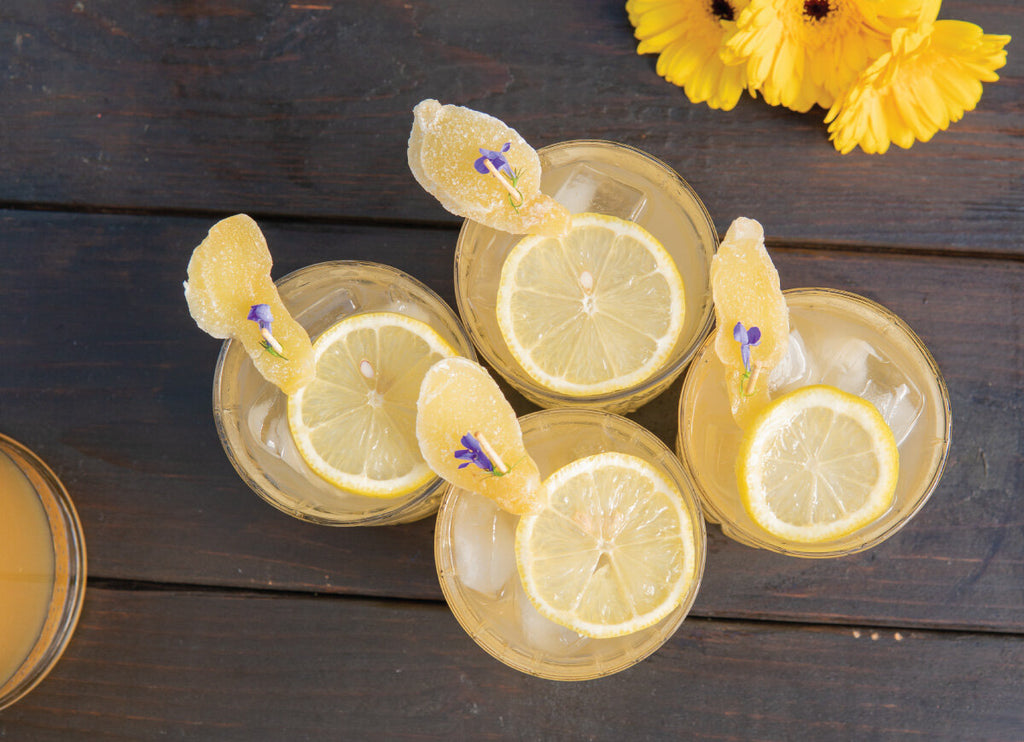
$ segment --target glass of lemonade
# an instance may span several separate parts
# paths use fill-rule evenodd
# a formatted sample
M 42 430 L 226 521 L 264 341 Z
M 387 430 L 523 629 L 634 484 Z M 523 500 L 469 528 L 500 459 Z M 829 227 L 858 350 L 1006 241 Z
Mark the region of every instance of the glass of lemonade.
M 459 235 L 455 258 L 455 284 L 458 307 L 473 340 L 485 360 L 522 394 L 542 407 L 587 407 L 627 413 L 654 398 L 680 374 L 713 324 L 713 310 L 709 284 L 709 265 L 717 245 L 717 232 L 704 206 L 691 187 L 668 166 L 644 152 L 622 144 L 593 140 L 574 140 L 539 149 L 542 172 L 541 188 L 573 213 L 591 212 L 620 218 L 640 225 L 665 247 L 683 280 L 685 309 L 682 330 L 665 363 L 653 375 L 627 388 L 601 395 L 575 396 L 555 391 L 537 382 L 517 361 L 503 338 L 496 314 L 499 281 L 504 261 L 522 237 L 493 229 L 470 220 L 465 221 Z
M 289 431 L 286 395 L 258 372 L 238 340 L 225 341 L 217 363 L 214 381 L 214 414 L 219 435 L 227 455 L 244 481 L 263 499 L 292 516 L 315 523 L 340 526 L 397 524 L 416 520 L 435 513 L 443 490 L 443 481 L 436 477 L 409 494 L 391 498 L 373 497 L 347 492 L 321 478 L 306 464 Z M 395 312 L 426 323 L 459 354 L 475 359 L 474 349 L 455 313 L 436 293 L 412 277 L 390 266 L 360 261 L 331 261 L 299 269 L 276 282 L 280 296 L 290 313 L 314 339 L 344 317 L 366 312 Z
M 805 288 L 783 292 L 789 309 L 790 333 L 788 354 L 767 380 L 772 400 L 807 385 L 828 384 L 873 403 L 890 427 L 899 451 L 899 473 L 893 503 L 882 516 L 846 536 L 820 543 L 790 543 L 763 530 L 746 512 L 738 492 L 736 462 L 743 434 L 731 414 L 722 365 L 710 340 L 698 350 L 683 385 L 679 408 L 678 448 L 683 464 L 695 484 L 707 519 L 720 524 L 726 536 L 748 545 L 802 557 L 836 557 L 870 548 L 897 532 L 924 505 L 940 479 L 950 443 L 951 408 L 947 389 L 936 363 L 920 339 L 899 317 L 880 305 L 858 295 L 833 289 Z
M 49 467 L 24 446 L 0 434 L 0 560 L 0 602 L 5 608 L 0 614 L 0 710 L 13 704 L 36 686 L 47 674 L 64 652 L 79 619 L 86 583 L 86 551 L 80 523 L 69 494 Z
M 694 562 L 689 587 L 678 607 L 655 625 L 620 637 L 599 639 L 585 637 L 542 616 L 527 598 L 517 571 L 514 544 L 518 517 L 498 508 L 491 499 L 450 486 L 441 505 L 435 535 L 435 556 L 440 584 L 451 610 L 465 631 L 487 652 L 510 667 L 538 677 L 559 680 L 586 680 L 612 674 L 637 663 L 658 649 L 677 629 L 693 604 L 703 572 L 706 537 L 699 505 L 678 459 L 659 439 L 631 420 L 600 411 L 562 408 L 537 412 L 519 418 L 527 452 L 537 463 L 542 479 L 569 463 L 596 453 L 617 452 L 640 457 L 665 476 L 678 492 L 690 520 Z

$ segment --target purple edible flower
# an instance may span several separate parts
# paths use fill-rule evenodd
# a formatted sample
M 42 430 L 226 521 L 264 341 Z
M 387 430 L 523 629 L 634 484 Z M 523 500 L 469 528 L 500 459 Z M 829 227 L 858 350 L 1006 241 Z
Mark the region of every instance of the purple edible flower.
M 733 330 L 734 338 L 741 345 L 741 354 L 746 373 L 750 373 L 751 369 L 751 354 L 750 347 L 758 345 L 761 338 L 761 330 L 757 327 L 751 327 L 748 331 L 741 322 L 737 322 Z
M 493 464 L 483 451 L 480 442 L 470 433 L 466 433 L 460 440 L 461 444 L 467 448 L 454 451 L 454 457 L 465 461 L 457 467 L 461 469 L 472 463 L 487 472 L 493 472 L 494 468 Z
M 261 330 L 270 330 L 273 319 L 272 313 L 268 304 L 257 304 L 251 306 L 247 319 L 256 322 Z
M 510 142 L 506 142 L 503 146 L 500 151 L 494 151 L 483 148 L 478 148 L 482 156 L 474 161 L 474 167 L 476 171 L 482 174 L 489 174 L 489 170 L 486 165 L 486 161 L 490 161 L 494 168 L 500 172 L 504 172 L 509 178 L 515 178 L 514 173 L 504 153 L 510 150 Z

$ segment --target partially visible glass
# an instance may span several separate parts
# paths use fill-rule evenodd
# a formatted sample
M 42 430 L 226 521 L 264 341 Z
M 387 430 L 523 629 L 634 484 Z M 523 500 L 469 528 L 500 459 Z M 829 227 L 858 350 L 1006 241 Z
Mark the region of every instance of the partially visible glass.
M 950 444 L 951 414 L 950 399 L 939 368 L 921 340 L 896 314 L 864 297 L 834 289 L 804 288 L 784 292 L 789 307 L 791 332 L 787 356 L 768 378 L 771 399 L 808 385 L 825 383 L 874 403 L 892 430 L 899 448 L 900 468 L 893 506 L 878 519 L 846 536 L 819 544 L 790 543 L 763 530 L 750 518 L 740 499 L 737 486 L 736 460 L 743 434 L 731 415 L 722 364 L 714 351 L 713 336 L 699 349 L 684 382 L 679 409 L 678 450 L 689 475 L 694 482 L 708 520 L 722 525 L 723 533 L 741 543 L 800 557 L 836 557 L 873 547 L 898 531 L 922 508 L 939 482 Z
M 666 364 L 651 377 L 636 386 L 617 392 L 593 396 L 568 396 L 543 387 L 520 366 L 507 347 L 498 326 L 495 306 L 500 276 L 505 259 L 522 236 L 498 231 L 467 219 L 460 232 L 455 257 L 455 290 L 459 311 L 482 357 L 525 397 L 544 407 L 587 407 L 622 413 L 631 411 L 659 395 L 681 373 L 714 322 L 709 275 L 711 259 L 717 247 L 717 233 L 705 207 L 691 187 L 670 167 L 644 152 L 623 144 L 594 140 L 573 140 L 539 149 L 542 170 L 542 192 L 551 195 L 572 213 L 595 212 L 636 222 L 657 238 L 671 255 L 686 286 L 684 326 Z
M 227 340 L 223 345 L 215 370 L 213 402 L 215 421 L 224 449 L 239 475 L 260 497 L 287 514 L 314 523 L 339 526 L 399 524 L 420 519 L 436 512 L 443 489 L 443 480 L 436 477 L 412 493 L 394 498 L 370 497 L 347 492 L 325 481 L 309 468 L 294 444 L 287 421 L 287 396 L 258 373 L 239 341 Z M 299 269 L 276 282 L 283 303 L 313 339 L 341 319 L 357 313 L 385 311 L 403 314 L 426 323 L 460 354 L 475 359 L 475 352 L 457 316 L 437 294 L 416 279 L 393 267 L 364 261 L 331 261 Z
M 0 507 L 4 520 L 0 527 L 0 600 L 4 613 L 0 618 L 0 709 L 6 708 L 20 699 L 42 681 L 63 654 L 74 632 L 82 607 L 86 582 L 86 548 L 80 522 L 68 493 L 53 471 L 32 452 L 12 439 L 0 434 Z
M 487 652 L 510 667 L 538 677 L 559 680 L 586 680 L 616 673 L 644 659 L 659 648 L 680 626 L 696 596 L 704 569 L 706 538 L 700 507 L 678 459 L 658 438 L 632 421 L 616 415 L 592 410 L 556 409 L 532 413 L 520 418 L 526 450 L 537 463 L 542 479 L 576 459 L 603 452 L 621 452 L 642 458 L 667 477 L 679 492 L 693 527 L 694 578 L 679 607 L 659 622 L 634 634 L 600 640 L 584 637 L 543 617 L 527 598 L 517 571 L 514 552 L 514 534 L 519 518 L 498 508 L 490 499 L 450 486 L 440 508 L 435 534 L 435 557 L 439 580 L 449 606 L 464 630 Z

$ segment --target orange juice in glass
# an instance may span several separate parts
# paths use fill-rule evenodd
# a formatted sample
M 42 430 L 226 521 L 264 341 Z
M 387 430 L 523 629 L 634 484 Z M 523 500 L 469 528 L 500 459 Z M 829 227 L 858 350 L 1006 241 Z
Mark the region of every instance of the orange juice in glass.
M 28 449 L 6 436 L 0 436 L 0 551 L 0 604 L 5 607 L 0 616 L 0 709 L 7 707 L 25 695 L 42 680 L 61 656 L 72 636 L 81 610 L 86 578 L 85 546 L 80 524 L 70 497 L 54 473 Z

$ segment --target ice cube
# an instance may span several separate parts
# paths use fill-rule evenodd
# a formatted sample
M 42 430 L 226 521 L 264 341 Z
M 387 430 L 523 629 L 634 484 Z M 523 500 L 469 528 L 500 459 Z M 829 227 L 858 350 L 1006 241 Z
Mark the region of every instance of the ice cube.
M 923 410 L 924 398 L 920 391 L 911 379 L 903 374 L 895 364 L 877 355 L 868 358 L 867 367 L 868 381 L 861 396 L 874 404 L 890 427 L 898 446 L 906 439 Z
M 815 370 L 807 351 L 803 337 L 798 330 L 794 329 L 790 332 L 786 356 L 771 372 L 768 379 L 769 392 L 773 398 L 780 396 L 810 383 Z
M 514 545 L 516 517 L 500 509 L 489 499 L 480 495 L 463 492 L 460 498 L 452 529 L 455 564 L 459 579 L 466 587 L 492 598 L 499 597 L 505 586 L 513 577 L 518 581 L 515 562 Z
M 585 163 L 578 163 L 553 196 L 572 213 L 594 212 L 617 217 L 630 221 L 637 221 L 646 204 L 646 198 L 642 192 L 617 180 Z
M 867 359 L 875 354 L 873 347 L 861 338 L 851 338 L 844 341 L 836 347 L 823 347 L 818 360 L 826 367 L 821 376 L 821 383 L 834 386 L 853 395 L 862 396 L 868 382 Z
M 911 379 L 904 374 L 896 364 L 879 354 L 872 345 L 861 339 L 850 339 L 830 353 L 829 365 L 820 382 L 831 385 L 867 400 L 877 408 L 890 427 L 898 446 L 907 437 L 923 408 L 923 396 Z
M 271 393 L 262 397 L 256 401 L 249 412 L 250 427 L 258 432 L 257 437 L 265 447 L 276 454 L 281 456 L 281 451 L 285 444 L 291 442 L 291 436 L 287 420 L 286 397 L 275 389 Z
M 315 292 L 306 305 L 295 303 L 292 309 L 293 317 L 303 322 L 307 329 L 315 333 L 321 331 L 340 318 L 356 312 L 362 307 L 358 297 L 349 288 L 341 287 L 328 292 Z M 308 325 L 317 326 L 325 322 L 324 327 L 316 331 Z
M 520 581 L 516 579 L 514 600 L 524 638 L 531 647 L 545 654 L 564 656 L 577 649 L 587 642 L 588 638 L 581 635 L 548 619 L 538 612 L 524 592 Z

